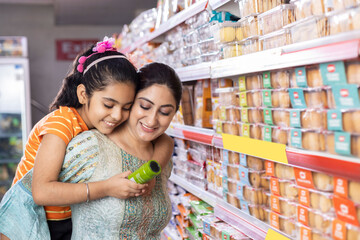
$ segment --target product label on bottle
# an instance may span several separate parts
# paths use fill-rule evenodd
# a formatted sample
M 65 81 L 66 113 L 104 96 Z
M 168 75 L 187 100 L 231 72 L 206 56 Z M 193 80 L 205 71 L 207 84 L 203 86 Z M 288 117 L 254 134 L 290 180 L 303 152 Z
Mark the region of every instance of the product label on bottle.
M 271 177 L 270 180 L 270 189 L 272 194 L 276 195 L 280 195 L 280 187 L 279 182 L 277 178 Z
M 330 85 L 330 86 L 338 84 L 345 84 L 347 83 L 345 69 L 344 62 L 342 61 L 338 61 L 336 62 L 332 62 L 324 63 L 320 64 L 320 69 L 323 82 L 324 85 Z
M 346 132 L 335 132 L 335 152 L 342 155 L 351 155 L 351 134 Z
M 245 184 L 247 185 L 251 185 L 249 179 L 249 169 L 241 166 L 239 166 L 239 171 L 240 181 Z
M 243 200 L 240 199 L 241 210 L 246 213 L 250 215 L 249 207 L 247 201 Z
M 275 176 L 275 166 L 274 162 L 270 161 L 265 161 L 265 165 L 266 175 L 271 176 Z
M 246 137 L 250 137 L 250 125 L 245 123 L 243 123 L 241 128 L 242 130 L 242 135 L 240 136 Z
M 299 129 L 291 129 L 290 134 L 290 143 L 292 147 L 298 148 L 302 148 L 302 131 Z
M 303 89 L 299 88 L 291 88 L 289 89 L 288 89 L 291 102 L 293 108 L 307 108 L 306 102 L 305 101 Z
M 333 223 L 332 234 L 333 238 L 336 240 L 346 240 L 347 232 L 346 223 L 338 219 L 334 219 Z
M 294 168 L 295 177 L 297 185 L 307 188 L 314 189 L 314 185 L 312 176 L 312 172 L 308 170 L 296 168 Z
M 340 110 L 337 109 L 327 110 L 327 122 L 328 130 L 341 131 L 343 130 L 342 118 L 342 114 Z
M 356 108 L 360 108 L 360 103 L 358 90 L 358 86 L 354 84 L 345 84 L 343 85 L 336 85 L 332 86 L 332 90 L 337 108 L 344 108 L 349 109 Z
M 266 124 L 273 125 L 273 123 L 272 110 L 269 108 L 265 108 L 264 110 L 263 108 L 264 121 Z
M 305 206 L 310 207 L 310 194 L 309 190 L 305 188 L 300 188 L 299 186 L 298 190 L 299 198 L 299 203 Z
M 240 100 L 240 106 L 243 107 L 247 107 L 247 96 L 246 92 L 240 92 L 239 96 Z
M 341 220 L 350 224 L 357 226 L 359 226 L 359 223 L 356 214 L 356 208 L 354 204 L 351 200 L 346 199 L 336 196 L 333 197 L 334 206 L 336 213 L 337 217 Z
M 263 97 L 263 104 L 268 107 L 271 107 L 272 105 L 272 101 L 271 90 L 264 90 L 262 91 Z
M 308 222 L 309 218 L 309 212 L 307 208 L 303 207 L 300 205 L 297 206 L 297 210 L 298 222 L 299 222 L 306 226 L 309 226 Z
M 263 140 L 265 141 L 272 142 L 272 127 L 270 126 L 264 126 L 263 129 L 264 129 L 264 133 Z
M 265 71 L 267 72 L 263 72 L 263 87 L 266 88 L 272 88 L 271 84 L 271 80 L 270 78 L 271 76 L 269 71 Z
M 301 128 L 301 121 L 300 114 L 300 110 L 296 110 L 296 109 L 294 110 L 290 110 L 290 126 L 293 127 Z
M 241 121 L 246 123 L 250 122 L 248 120 L 248 108 L 242 108 L 241 111 Z
M 306 73 L 306 68 L 304 67 L 298 67 L 300 68 L 295 68 L 295 71 L 296 83 L 298 87 L 308 87 Z
M 240 153 L 240 165 L 248 167 L 247 166 L 247 155 L 245 154 Z
M 238 79 L 239 87 L 239 91 L 246 91 L 246 89 L 245 76 L 240 76 Z
M 338 177 L 334 177 L 334 194 L 336 194 L 336 195 L 344 198 L 348 198 L 348 183 L 347 179 L 342 178 Z
M 237 182 L 237 193 L 236 195 L 238 199 L 243 200 L 244 200 L 243 192 L 244 184 L 240 182 Z
M 312 232 L 310 228 L 303 226 L 301 226 L 300 229 L 300 240 L 312 240 Z
M 271 194 L 270 201 L 271 210 L 275 212 L 280 213 L 280 200 L 278 196 L 272 195 Z

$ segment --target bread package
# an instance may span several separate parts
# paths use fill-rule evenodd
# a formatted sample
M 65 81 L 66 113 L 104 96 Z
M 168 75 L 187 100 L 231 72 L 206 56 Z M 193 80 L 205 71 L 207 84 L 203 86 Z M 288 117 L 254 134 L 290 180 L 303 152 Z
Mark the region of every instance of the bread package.
M 273 127 L 272 130 L 272 142 L 283 144 L 287 145 L 288 141 L 288 131 L 289 130 L 278 127 Z
M 278 163 L 276 163 L 275 166 L 275 176 L 282 179 L 293 180 L 295 179 L 295 175 L 293 167 L 286 165 Z
M 262 127 L 261 129 L 260 125 L 256 124 L 250 124 L 250 138 L 261 140 L 263 139 L 262 134 Z
M 301 126 L 302 128 L 318 130 L 321 129 L 326 129 L 327 127 L 327 115 L 326 111 L 322 110 L 311 109 L 307 109 L 302 111 L 301 110 L 300 116 Z
M 318 88 L 314 88 L 312 89 L 308 89 L 304 90 L 304 96 L 307 108 L 327 108 L 328 106 L 327 99 L 328 101 L 327 93 L 324 89 Z
M 184 120 L 185 125 L 193 125 L 194 123 L 193 103 L 193 90 L 192 86 L 184 85 L 183 87 L 182 100 L 181 98 L 182 113 Z
M 291 103 L 289 93 L 287 90 L 274 90 L 273 89 L 271 98 L 272 100 L 272 107 L 279 108 L 289 108 L 291 107 Z
M 226 196 L 227 198 L 227 202 L 234 206 L 234 207 L 239 208 L 240 208 L 240 202 L 238 198 L 234 195 L 229 193 L 225 194 L 228 196 Z
M 324 191 L 332 191 L 334 187 L 333 178 L 333 177 L 324 173 L 314 172 L 312 172 L 312 174 L 314 185 L 317 190 Z
M 248 108 L 247 111 L 248 119 L 249 123 L 263 123 L 263 113 L 261 109 L 257 108 Z
M 247 156 L 247 167 L 253 170 L 259 171 L 264 170 L 264 160 L 260 158 L 248 155 Z
M 351 181 L 350 180 L 348 184 L 349 197 L 351 200 L 359 204 L 360 204 L 360 182 Z M 360 222 L 360 219 L 359 220 Z
M 239 165 L 240 161 L 239 153 L 230 151 L 229 150 L 228 155 L 229 164 L 232 164 Z
M 360 158 L 360 135 L 352 135 L 351 138 L 351 154 L 356 157 Z
M 227 175 L 228 179 L 239 180 L 240 180 L 239 171 L 239 167 L 234 165 L 228 165 L 227 168 Z
M 303 149 L 314 151 L 325 151 L 325 138 L 324 134 L 319 132 L 313 131 L 303 131 L 302 134 L 302 145 Z
M 290 74 L 288 70 L 279 70 L 270 73 L 271 81 L 271 86 L 274 88 L 289 88 L 290 86 Z
M 286 109 L 274 109 L 272 112 L 274 126 L 275 125 L 282 127 L 290 127 L 290 112 Z

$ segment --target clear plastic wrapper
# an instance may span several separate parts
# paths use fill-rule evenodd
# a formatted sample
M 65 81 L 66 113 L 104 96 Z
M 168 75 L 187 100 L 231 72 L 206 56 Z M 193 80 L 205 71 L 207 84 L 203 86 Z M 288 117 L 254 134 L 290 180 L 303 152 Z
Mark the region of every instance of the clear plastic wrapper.
M 240 180 L 244 182 L 245 183 L 249 183 L 251 187 L 256 188 L 260 188 L 261 182 L 261 178 L 262 174 L 266 171 L 258 171 L 247 168 L 243 168 L 238 172 L 242 172 L 240 174 Z M 244 174 L 244 169 L 247 173 L 248 174 Z
M 265 205 L 268 201 L 268 197 L 265 193 L 261 188 L 255 188 L 248 186 L 245 185 L 243 188 L 243 192 L 244 200 L 248 202 L 250 204 L 261 205 Z
M 197 31 L 196 30 L 192 30 L 194 31 L 191 31 L 184 36 L 184 40 L 186 45 L 191 45 L 199 42 L 199 36 Z
M 248 155 L 246 157 L 246 166 L 251 169 L 256 171 L 260 171 L 265 170 L 264 161 L 263 159 L 256 157 Z
M 226 122 L 222 122 L 222 133 L 226 133 L 228 134 L 240 136 L 240 125 L 237 123 Z
M 266 221 L 267 218 L 268 220 L 268 212 L 262 207 L 264 206 L 253 204 L 248 204 L 249 211 L 251 216 L 252 216 L 262 221 Z
M 260 187 L 263 188 L 263 192 L 267 192 L 270 191 L 270 177 L 267 175 L 265 174 L 267 173 L 263 173 L 261 176 L 261 180 Z
M 202 54 L 207 54 L 216 52 L 217 54 L 219 51 L 218 45 L 215 42 L 213 38 L 209 38 L 211 39 L 204 40 L 199 42 L 199 46 Z
M 237 38 L 240 42 L 240 40 L 245 39 L 249 37 L 257 36 L 261 35 L 260 28 L 259 29 L 257 14 L 253 14 L 249 16 L 238 21 L 241 23 L 242 33 L 243 34 L 242 37 L 237 35 Z
M 253 14 L 262 12 L 263 9 L 260 10 L 260 6 L 259 2 L 261 1 L 253 0 L 238 0 L 240 13 L 240 17 L 243 18 L 247 17 L 248 16 Z
M 258 18 L 262 27 L 262 34 L 264 35 L 274 31 L 278 30 L 287 25 L 294 22 L 295 21 L 294 10 L 295 6 L 291 4 L 285 4 L 279 6 L 259 15 Z
M 228 159 L 229 164 L 234 165 L 239 165 L 240 163 L 240 153 L 224 150 L 223 151 L 223 155 L 228 155 L 227 156 L 227 161 Z M 225 154 L 224 151 L 228 152 Z
M 204 190 L 207 190 L 207 183 L 206 179 L 199 177 L 196 175 L 191 174 L 187 173 L 186 172 L 185 180 L 189 182 L 198 187 Z
M 238 194 L 237 193 L 237 181 L 232 179 L 228 179 L 227 182 L 227 186 L 228 192 L 234 195 Z
M 219 60 L 221 56 L 220 52 L 213 52 L 211 53 L 203 54 L 199 57 L 201 57 L 201 62 L 211 62 Z
M 306 221 L 301 221 L 303 224 L 309 227 L 321 232 L 325 234 L 330 234 L 332 233 L 332 229 L 334 218 L 334 216 L 325 214 L 311 208 L 306 208 L 308 207 L 301 206 L 302 208 L 308 210 L 306 211 L 297 211 L 298 219 L 307 219 L 307 223 Z M 306 215 L 308 216 L 303 216 Z
M 266 209 L 264 210 L 268 212 L 268 221 L 267 221 L 273 228 L 277 229 L 282 232 L 286 234 L 291 237 L 295 237 L 297 232 L 296 231 L 296 226 L 293 217 L 287 217 L 277 213 L 268 209 Z
M 319 65 L 310 65 L 312 66 L 307 66 L 305 67 L 306 75 L 306 82 L 307 86 L 311 88 L 315 87 L 319 87 L 323 86 L 323 81 Z M 298 85 L 297 80 L 295 75 L 298 74 L 299 76 L 303 75 L 302 69 L 299 69 L 297 73 L 294 70 L 293 75 L 290 79 L 291 79 L 291 87 L 295 88 L 299 86 Z
M 203 165 L 205 162 L 207 158 L 206 152 L 199 149 L 197 149 L 189 148 L 188 150 L 189 156 L 190 154 L 191 159 L 198 163 Z
M 295 182 L 294 180 L 290 180 L 277 178 L 272 177 L 271 179 L 270 177 L 270 184 L 271 184 L 270 188 L 272 195 L 278 195 L 284 198 L 288 199 L 292 201 L 297 201 L 298 199 L 298 190 L 295 184 Z
M 268 139 L 269 139 L 268 136 L 269 135 L 268 131 L 270 131 L 265 127 L 270 127 L 271 129 L 271 142 L 273 142 L 287 145 L 288 144 L 288 140 L 289 130 L 286 128 L 282 128 L 278 126 L 270 126 L 262 125 L 261 128 L 262 128 L 262 132 L 263 140 Z
M 305 205 L 305 203 L 308 203 L 307 207 L 309 207 L 313 209 L 321 211 L 323 213 L 329 213 L 334 214 L 335 210 L 333 204 L 333 193 L 326 192 L 320 191 L 313 189 L 309 189 L 301 187 L 294 185 L 290 185 L 293 187 L 297 189 L 300 194 L 299 201 L 300 204 Z M 309 196 L 309 199 L 306 199 L 307 196 Z
M 236 180 L 236 181 L 240 180 L 239 170 L 239 166 L 235 165 L 228 165 L 226 166 L 227 170 L 227 175 L 228 179 Z
M 228 106 L 239 106 L 239 101 L 237 95 L 238 90 L 235 88 L 219 88 L 215 90 L 219 95 L 219 101 L 220 105 L 227 107 Z
M 259 38 L 260 44 L 261 45 L 263 50 L 267 50 L 269 49 L 282 47 L 288 45 L 292 43 L 291 36 L 289 29 L 281 29 L 274 32 L 264 35 Z
M 268 122 L 272 122 L 272 124 L 273 124 L 280 127 L 290 127 L 290 114 L 289 109 L 275 108 L 273 109 L 264 109 L 265 113 L 264 113 L 266 117 L 265 117 L 264 121 L 267 123 Z M 266 114 L 267 112 L 265 111 L 271 111 L 271 114 Z M 269 116 L 269 120 L 268 118 Z
M 308 89 L 304 89 L 304 95 L 305 101 L 307 108 L 327 108 L 328 106 L 328 101 L 327 90 L 323 88 L 306 88 Z
M 174 150 L 175 153 L 180 160 L 187 160 L 188 158 L 188 150 L 181 147 L 175 147 Z
M 310 17 L 314 15 L 321 15 L 333 10 L 333 6 L 332 1 L 322 0 L 296 0 L 291 2 L 295 5 L 295 16 L 297 21 L 298 21 L 302 19 Z
M 359 240 L 360 236 L 360 228 L 356 226 L 348 224 L 346 224 L 347 231 L 346 232 L 346 240 Z
M 344 148 L 343 146 L 340 153 L 337 152 L 336 145 L 339 144 L 341 145 L 342 140 L 343 141 L 342 136 L 339 136 L 339 139 L 335 139 L 335 135 L 334 132 L 329 131 L 325 133 L 326 145 L 326 151 L 329 153 L 333 154 L 348 155 L 352 155 L 356 157 L 360 158 L 360 135 L 358 134 L 351 134 L 350 137 L 349 144 L 348 148 Z
M 298 111 L 300 112 L 292 112 L 292 116 L 291 117 L 295 119 L 291 121 L 293 121 L 298 122 L 296 121 L 300 120 L 300 127 L 306 129 L 319 130 L 323 130 L 327 129 L 327 114 L 326 110 L 318 109 L 302 109 Z
M 317 172 L 312 172 L 312 176 L 315 189 L 319 190 L 320 191 L 324 191 L 329 192 L 333 191 L 334 185 L 333 180 L 333 176 L 328 175 L 328 174 Z
M 312 151 L 324 151 L 326 150 L 324 133 L 321 132 L 316 130 L 298 129 L 295 131 L 291 130 L 289 136 L 289 145 L 290 147 L 299 148 Z
M 175 173 L 176 175 L 185 179 L 186 177 L 186 171 L 180 168 L 177 168 L 175 165 L 173 168 L 174 175 Z
M 261 107 L 263 101 L 262 90 L 248 90 L 250 91 L 240 92 L 239 94 L 240 106 L 245 107 Z
M 230 193 L 226 193 L 226 196 L 227 202 L 235 207 L 240 209 L 240 200 L 236 197 L 237 196 Z
M 251 75 L 247 75 L 245 78 L 245 82 L 246 90 L 258 90 L 263 88 L 262 74 L 253 74 Z
M 221 23 L 217 23 L 213 25 L 211 25 L 211 31 L 212 31 L 214 35 L 215 41 L 222 43 L 227 43 L 237 41 L 237 34 L 239 34 L 239 38 L 243 36 L 240 36 L 242 30 L 241 28 L 241 24 L 237 22 L 223 22 Z
M 358 0 L 333 0 L 332 3 L 333 1 L 333 6 L 335 11 L 339 10 L 343 10 L 343 9 L 355 6 L 359 4 L 360 4 L 360 1 Z
M 247 112 L 242 114 L 247 114 L 247 118 L 249 123 L 262 123 L 264 122 L 263 118 L 264 120 L 263 114 L 263 110 L 259 108 L 254 108 L 252 107 L 248 108 L 244 108 L 240 110 L 243 112 Z
M 320 231 L 303 225 L 299 223 L 296 223 L 296 226 L 297 232 L 295 240 L 304 240 L 304 238 L 312 239 L 317 240 L 332 240 L 331 234 L 326 234 Z
M 237 122 L 241 120 L 240 113 L 240 109 L 237 107 L 229 107 L 225 109 L 226 114 L 224 115 L 226 116 L 225 119 L 227 121 L 233 122 Z
M 293 167 L 286 165 L 278 163 L 275 163 L 275 175 L 277 178 L 291 180 L 295 180 L 295 175 Z
M 208 40 L 208 39 L 213 38 L 213 33 L 211 31 L 211 27 L 210 29 L 211 23 L 207 23 L 201 26 L 197 29 L 200 42 L 201 41 Z
M 257 52 L 262 51 L 262 46 L 259 42 L 259 37 L 257 36 L 252 36 L 254 37 L 250 37 L 242 41 L 243 43 L 243 54 L 249 54 Z
M 242 133 L 241 135 L 244 136 L 251 137 L 249 138 L 261 140 L 263 139 L 262 133 L 262 130 L 261 125 L 257 124 L 250 124 L 247 126 L 243 124 Z M 247 127 L 249 127 L 249 130 L 247 130 Z
M 182 64 L 185 66 L 189 66 L 199 64 L 202 62 L 201 56 L 197 56 L 199 57 L 195 57 L 182 60 Z
M 241 42 L 233 42 L 235 43 L 230 43 L 222 46 L 222 50 L 223 58 L 230 58 L 239 56 L 243 55 L 243 48 L 244 44 Z
M 315 39 L 327 36 L 329 35 L 329 27 L 328 23 L 327 18 L 326 16 L 313 16 L 313 17 L 301 20 L 294 23 L 286 27 L 290 29 L 293 44 L 294 43 L 296 43 Z
M 177 156 L 173 156 L 172 158 L 173 162 L 177 168 L 185 170 L 187 167 L 187 160 L 182 158 L 180 158 Z
M 352 84 L 356 84 L 360 85 L 360 78 L 358 77 L 360 74 L 360 61 L 358 60 L 354 60 L 356 61 L 349 61 L 345 62 L 346 74 L 347 79 L 347 83 Z M 359 18 L 359 23 L 360 21 L 360 17 Z M 360 16 L 360 12 L 359 15 Z M 360 27 L 359 28 L 360 30 Z
M 269 193 L 265 193 L 268 197 L 269 204 L 272 211 L 276 212 L 284 216 L 288 217 L 292 217 L 296 215 L 297 208 L 297 204 L 294 202 L 286 198 L 279 196 L 273 195 Z

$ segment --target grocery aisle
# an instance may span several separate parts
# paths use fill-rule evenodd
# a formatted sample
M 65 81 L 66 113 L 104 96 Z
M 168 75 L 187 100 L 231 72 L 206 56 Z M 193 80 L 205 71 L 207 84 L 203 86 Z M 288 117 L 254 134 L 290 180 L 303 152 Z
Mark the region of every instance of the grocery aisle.
M 158 1 L 157 12 L 148 11 L 133 20 L 127 31 L 123 31 L 120 50 L 131 55 L 135 63 L 140 66 L 150 61 L 164 62 L 174 67 L 182 80 L 184 87 L 181 108 L 167 133 L 174 137 L 176 144 L 173 157 L 174 167 L 169 186 L 173 201 L 173 219 L 164 232 L 164 239 L 280 239 L 360 239 L 360 199 L 358 194 L 360 189 L 360 132 L 358 128 L 360 105 L 359 93 L 360 75 L 359 45 L 360 41 L 360 10 L 358 1 L 319 0 L 273 1 L 232 0 L 195 1 L 191 6 L 181 5 L 182 1 L 173 7 L 173 1 Z M 199 204 L 204 212 L 197 210 Z M 137 39 L 138 34 L 145 36 Z

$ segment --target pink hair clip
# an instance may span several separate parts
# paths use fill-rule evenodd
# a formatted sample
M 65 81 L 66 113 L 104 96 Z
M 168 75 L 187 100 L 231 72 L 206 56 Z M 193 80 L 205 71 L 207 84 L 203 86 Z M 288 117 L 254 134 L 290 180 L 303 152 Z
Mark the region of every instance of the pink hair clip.
M 93 53 L 86 57 L 87 56 L 81 56 L 78 60 L 79 65 L 77 66 L 77 70 L 81 73 L 83 73 L 84 69 L 84 65 L 85 61 L 93 55 L 99 53 L 103 53 L 106 51 L 117 51 L 117 49 L 113 47 L 115 43 L 115 39 L 111 37 L 109 39 L 106 35 L 103 40 L 104 41 L 97 42 L 96 45 L 92 50 L 94 53 Z

